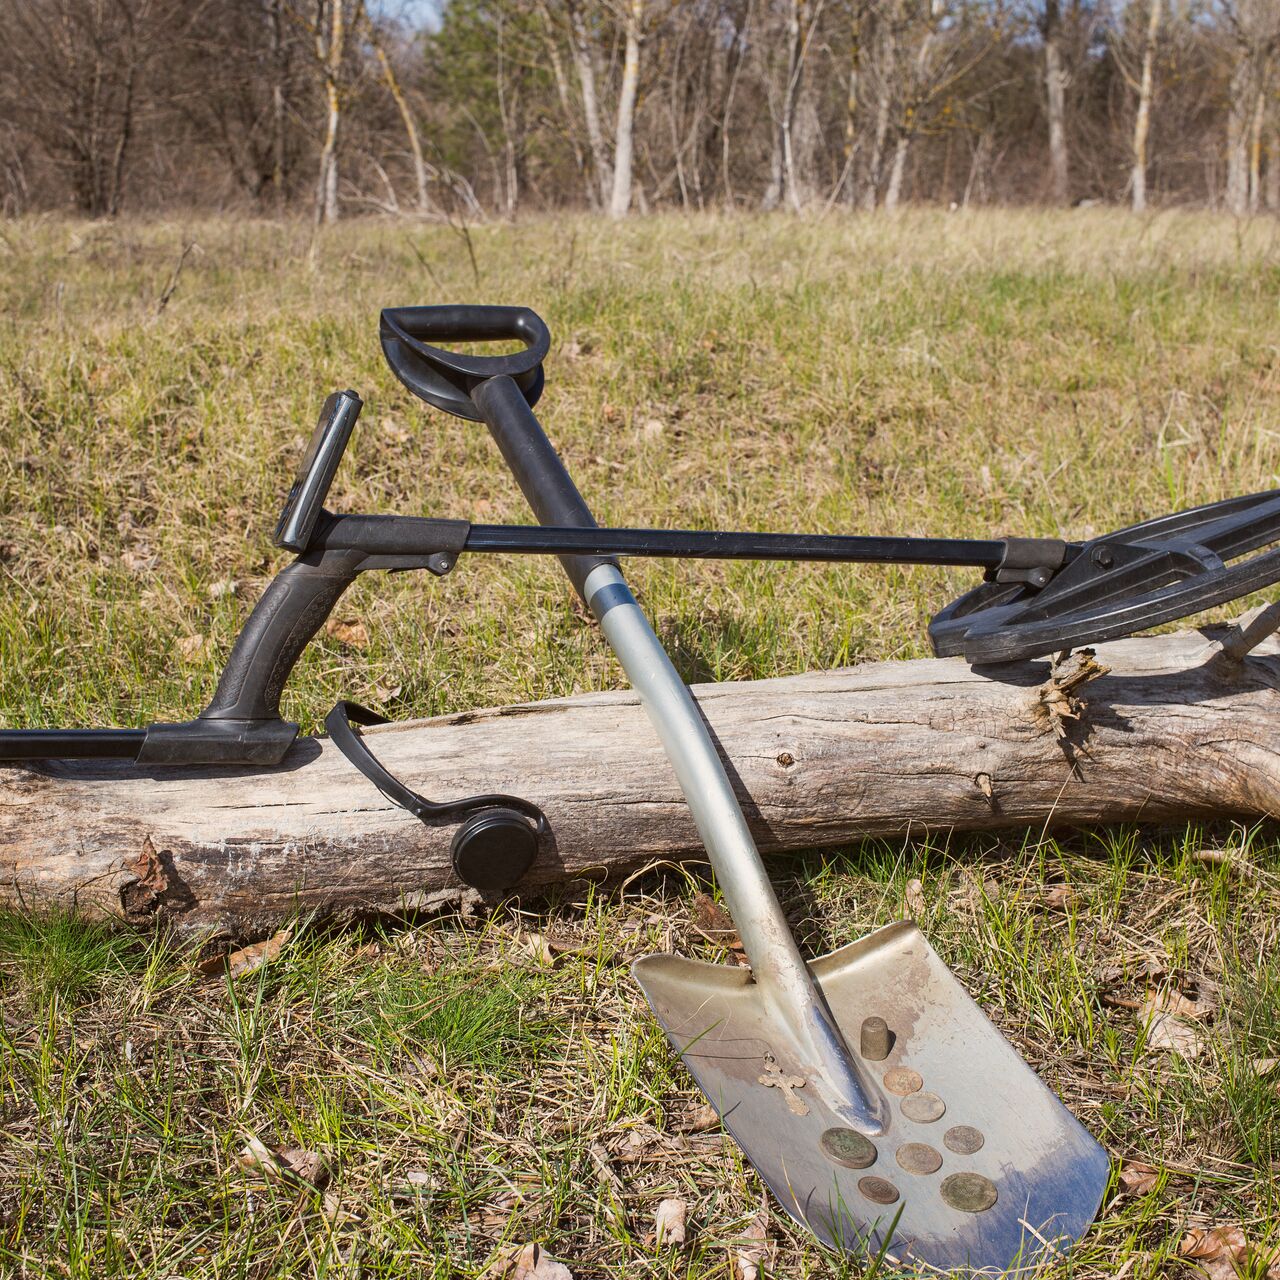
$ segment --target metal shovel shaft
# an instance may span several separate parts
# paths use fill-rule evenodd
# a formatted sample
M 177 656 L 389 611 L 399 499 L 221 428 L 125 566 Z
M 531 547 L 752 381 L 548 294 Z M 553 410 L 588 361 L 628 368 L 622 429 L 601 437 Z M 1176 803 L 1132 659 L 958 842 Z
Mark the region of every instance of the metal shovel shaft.
M 670 760 L 743 943 L 754 978 L 800 1058 L 813 1071 L 813 1081 L 851 1125 L 868 1134 L 882 1133 L 888 1113 L 883 1095 L 846 1044 L 793 939 L 725 769 L 692 694 L 681 679 L 615 563 L 564 556 L 564 567 L 597 619 L 638 694 Z M 510 379 L 499 376 L 473 389 L 473 398 L 540 522 L 594 523 L 589 510 L 519 390 Z

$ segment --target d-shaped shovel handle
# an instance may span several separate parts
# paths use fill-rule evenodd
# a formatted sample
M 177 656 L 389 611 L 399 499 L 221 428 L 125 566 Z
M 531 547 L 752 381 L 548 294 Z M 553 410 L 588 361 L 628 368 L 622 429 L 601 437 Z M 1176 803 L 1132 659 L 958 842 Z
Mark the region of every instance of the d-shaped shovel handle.
M 531 410 L 543 388 L 542 361 L 550 347 L 550 332 L 541 318 L 529 308 L 490 306 L 426 306 L 385 309 L 381 316 L 381 342 L 391 369 L 410 391 L 433 405 L 467 419 L 485 422 L 541 524 L 593 528 L 597 523 Z M 442 350 L 423 341 L 424 337 L 449 342 L 520 340 L 528 344 L 523 352 L 494 356 L 478 356 Z M 585 579 L 598 565 L 615 563 L 610 557 L 566 555 L 558 559 L 585 601 Z
M 472 421 L 482 421 L 482 414 L 470 397 L 477 384 L 505 375 L 517 385 L 529 407 L 537 402 L 544 384 L 542 364 L 550 348 L 550 332 L 541 318 L 529 308 L 508 306 L 442 305 L 383 309 L 380 321 L 380 337 L 386 359 L 398 378 L 417 396 L 445 411 Z M 438 343 L 511 342 L 522 341 L 525 350 L 493 356 L 458 352 L 434 345 Z

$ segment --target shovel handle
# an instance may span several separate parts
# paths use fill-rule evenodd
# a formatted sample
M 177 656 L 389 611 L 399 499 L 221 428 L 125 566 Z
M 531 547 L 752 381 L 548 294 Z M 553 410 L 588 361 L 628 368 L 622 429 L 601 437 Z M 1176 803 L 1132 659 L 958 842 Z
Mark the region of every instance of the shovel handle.
M 384 354 L 393 372 L 410 391 L 434 406 L 466 419 L 480 421 L 483 416 L 471 398 L 475 387 L 488 379 L 504 377 L 513 381 L 530 407 L 538 401 L 544 382 L 542 363 L 550 348 L 550 332 L 541 318 L 529 308 L 504 306 L 450 305 L 388 308 L 381 311 L 380 336 Z M 525 350 L 491 356 L 462 353 L 435 346 L 436 342 L 461 343 L 522 341 Z
M 593 612 L 638 695 L 670 761 L 744 945 L 754 977 L 781 1033 L 788 1035 L 806 1068 L 815 1071 L 830 1092 L 839 1114 L 865 1134 L 883 1133 L 888 1113 L 884 1095 L 846 1043 L 814 979 L 799 952 L 754 841 L 725 766 L 701 712 L 615 564 L 602 557 L 566 556 L 560 558 L 576 589 Z M 596 524 L 587 505 L 512 377 L 498 376 L 475 385 L 471 396 L 540 522 L 587 526 Z

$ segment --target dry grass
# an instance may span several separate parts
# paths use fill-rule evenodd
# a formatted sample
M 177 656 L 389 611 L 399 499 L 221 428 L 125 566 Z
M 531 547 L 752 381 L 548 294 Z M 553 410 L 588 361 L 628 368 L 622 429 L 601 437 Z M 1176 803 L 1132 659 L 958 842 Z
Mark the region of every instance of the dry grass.
M 321 397 L 353 384 L 369 404 L 338 483 L 339 506 L 503 520 L 524 513 L 480 431 L 416 410 L 380 364 L 374 324 L 381 304 L 456 299 L 527 302 L 545 315 L 558 341 L 540 414 L 600 516 L 618 522 L 842 531 L 1083 533 L 1280 481 L 1279 232 L 1275 223 L 1084 211 L 818 220 L 665 218 L 613 228 L 585 219 L 471 229 L 476 268 L 458 232 L 375 224 L 339 228 L 309 257 L 307 228 L 264 224 L 4 224 L 0 358 L 0 724 L 140 724 L 197 710 L 254 595 L 279 561 L 269 550 L 270 517 Z M 673 876 L 603 897 L 569 888 L 560 901 L 350 935 L 300 928 L 275 963 L 236 981 L 205 977 L 159 944 L 60 919 L 0 921 L 0 1271 L 25 1276 L 478 1276 L 505 1244 L 538 1239 L 582 1276 L 736 1276 L 736 1244 L 765 1201 L 758 1181 L 719 1131 L 683 1132 L 699 1100 L 626 975 L 629 958 L 658 946 L 715 956 L 694 925 L 694 882 Z M 924 928 L 986 1008 L 1117 1157 L 1162 1170 L 1146 1195 L 1116 1191 L 1069 1269 L 1141 1280 L 1168 1270 L 1188 1224 L 1239 1223 L 1257 1248 L 1280 1246 L 1278 1081 L 1255 1064 L 1280 1055 L 1276 913 L 1280 852 L 1269 828 L 865 846 L 788 865 L 782 887 L 808 949 L 824 949 L 901 914 L 908 880 L 922 880 Z M 304 661 L 287 710 L 311 726 L 340 693 L 401 716 L 618 683 L 618 670 L 546 565 L 493 559 L 433 584 L 409 577 L 361 584 L 346 612 L 369 625 L 367 649 L 325 640 Z M 923 620 L 966 582 L 929 569 L 638 566 L 643 598 L 689 675 L 726 679 L 923 652 Z M 1200 999 L 1206 1048 L 1193 1062 L 1147 1047 L 1133 1008 L 1150 988 Z M 238 1166 L 248 1138 L 324 1154 L 331 1174 L 322 1192 Z M 831 1275 L 846 1269 L 771 1209 L 774 1275 Z M 660 1248 L 649 1237 L 659 1200 L 689 1202 L 689 1247 Z M 546 966 L 531 931 L 569 947 Z M 174 292 L 159 310 L 185 244 L 194 242 Z

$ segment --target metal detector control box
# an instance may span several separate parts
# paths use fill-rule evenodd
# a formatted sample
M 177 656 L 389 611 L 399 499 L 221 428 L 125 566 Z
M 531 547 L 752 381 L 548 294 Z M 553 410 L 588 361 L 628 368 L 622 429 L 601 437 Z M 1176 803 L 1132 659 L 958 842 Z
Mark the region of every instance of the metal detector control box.
M 362 400 L 353 390 L 333 392 L 327 397 L 281 514 L 272 539 L 275 546 L 301 554 L 307 550 L 326 496 L 363 405 Z

